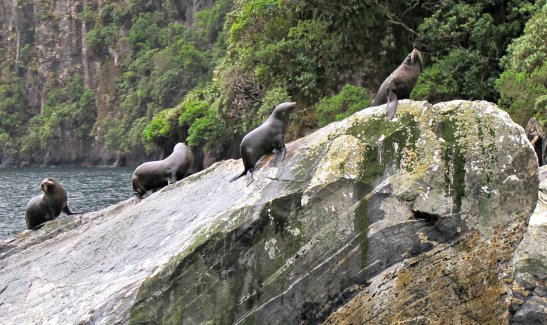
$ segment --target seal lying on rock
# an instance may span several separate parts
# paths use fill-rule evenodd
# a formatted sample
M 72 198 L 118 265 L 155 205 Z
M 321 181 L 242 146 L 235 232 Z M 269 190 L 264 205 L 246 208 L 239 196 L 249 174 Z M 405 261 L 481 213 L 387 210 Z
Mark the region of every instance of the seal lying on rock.
M 231 183 L 242 176 L 247 175 L 247 186 L 253 182 L 253 173 L 256 162 L 264 155 L 274 150 L 277 152 L 277 160 L 281 162 L 284 158 L 286 150 L 284 142 L 284 137 L 289 121 L 289 116 L 296 106 L 296 102 L 285 102 L 276 106 L 269 118 L 258 127 L 245 135 L 240 145 L 240 150 L 244 167 L 244 171 L 239 175 L 230 180 Z
M 409 98 L 412 91 L 422 70 L 423 61 L 420 52 L 416 49 L 409 53 L 403 62 L 396 70 L 391 73 L 381 85 L 376 95 L 373 100 L 371 107 L 381 105 L 387 102 L 387 108 L 386 106 L 388 120 L 392 120 L 395 116 L 398 99 L 402 99 Z
M 59 216 L 61 212 L 63 212 L 68 215 L 74 214 L 69 209 L 67 203 L 67 194 L 63 187 L 52 178 L 46 178 L 41 183 L 41 187 L 43 194 L 33 197 L 28 203 L 26 208 L 25 217 L 28 230 L 29 229 L 36 229 L 47 221 L 53 220 Z
M 147 191 L 156 191 L 183 178 L 188 172 L 194 159 L 192 151 L 183 143 L 177 143 L 173 149 L 173 153 L 163 160 L 147 162 L 140 165 L 136 168 L 132 176 L 132 184 L 135 197 L 135 203 L 139 203 Z

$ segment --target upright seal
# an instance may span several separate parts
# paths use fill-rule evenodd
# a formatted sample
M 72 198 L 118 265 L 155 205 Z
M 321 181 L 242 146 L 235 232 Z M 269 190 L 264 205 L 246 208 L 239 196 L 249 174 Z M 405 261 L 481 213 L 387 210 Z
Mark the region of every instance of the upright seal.
M 166 158 L 162 160 L 143 163 L 136 168 L 132 176 L 132 185 L 136 203 L 140 202 L 147 191 L 156 191 L 185 177 L 191 167 L 194 158 L 192 152 L 186 144 L 182 143 L 177 143 L 174 148 L 172 153 Z
M 47 221 L 53 220 L 59 216 L 61 212 L 63 212 L 68 215 L 74 214 L 69 209 L 67 203 L 67 194 L 63 187 L 52 178 L 46 178 L 41 183 L 41 187 L 43 194 L 33 197 L 28 203 L 26 208 L 25 217 L 28 230 L 29 229 L 36 229 Z
M 231 183 L 242 176 L 247 175 L 247 186 L 253 182 L 253 173 L 255 164 L 262 156 L 275 150 L 277 154 L 277 161 L 283 161 L 286 151 L 284 141 L 284 137 L 288 126 L 290 114 L 296 106 L 296 102 L 285 102 L 276 106 L 269 118 L 258 127 L 247 134 L 242 140 L 240 146 L 240 150 L 244 167 L 244 171 L 239 175 L 230 180 Z
M 409 98 L 412 91 L 422 70 L 423 61 L 420 52 L 416 49 L 409 53 L 403 62 L 396 70 L 391 73 L 381 85 L 376 95 L 373 100 L 371 107 L 381 105 L 387 102 L 387 108 L 386 106 L 388 120 L 392 120 L 395 116 L 398 99 L 402 99 Z

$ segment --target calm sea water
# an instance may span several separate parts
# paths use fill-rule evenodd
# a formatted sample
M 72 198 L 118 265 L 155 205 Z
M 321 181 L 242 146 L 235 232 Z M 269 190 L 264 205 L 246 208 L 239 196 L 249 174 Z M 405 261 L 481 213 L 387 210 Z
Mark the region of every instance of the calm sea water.
M 26 229 L 25 216 L 26 205 L 31 198 L 42 193 L 40 186 L 42 180 L 47 177 L 52 177 L 65 188 L 68 198 L 68 206 L 72 212 L 88 212 L 98 210 L 132 197 L 131 180 L 132 168 L 72 168 L 60 167 L 58 168 L 14 168 L 0 169 L 0 240 L 8 238 L 21 231 Z M 62 212 L 60 217 L 65 216 Z

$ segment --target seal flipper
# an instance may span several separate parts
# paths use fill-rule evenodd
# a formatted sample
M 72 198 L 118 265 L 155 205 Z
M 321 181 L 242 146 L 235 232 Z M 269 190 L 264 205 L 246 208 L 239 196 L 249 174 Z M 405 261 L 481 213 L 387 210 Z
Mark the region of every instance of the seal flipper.
M 71 212 L 69 208 L 68 209 L 68 205 L 65 205 L 62 210 L 66 215 L 70 215 L 77 214 L 79 213 L 75 213 Z
M 230 180 L 229 182 L 232 182 L 247 174 L 248 170 L 246 168 L 241 174 L 237 175 Z
M 276 162 L 279 163 L 283 161 L 287 150 L 285 149 L 287 148 L 283 147 L 279 149 L 276 149 L 277 156 L 276 157 Z
M 398 100 L 397 96 L 394 91 L 390 88 L 389 93 L 386 108 L 388 121 L 389 120 L 391 120 L 395 117 Z
M 246 186 L 248 186 L 254 181 L 253 174 L 253 169 L 251 169 L 247 171 L 247 177 L 246 175 L 247 182 Z

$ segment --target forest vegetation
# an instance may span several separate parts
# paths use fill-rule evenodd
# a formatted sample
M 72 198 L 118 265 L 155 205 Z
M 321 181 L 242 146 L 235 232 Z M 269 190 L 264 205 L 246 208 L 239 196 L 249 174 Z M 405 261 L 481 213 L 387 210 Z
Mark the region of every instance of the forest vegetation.
M 176 142 L 183 141 L 213 161 L 238 156 L 239 142 L 244 134 L 261 123 L 279 102 L 291 100 L 299 102 L 288 133 L 289 141 L 369 106 L 377 87 L 415 46 L 421 51 L 425 60 L 424 70 L 410 98 L 433 103 L 455 99 L 488 100 L 507 110 L 516 122 L 524 126 L 531 116 L 546 124 L 547 82 L 547 6 L 545 0 L 432 1 L 428 0 L 398 1 L 363 0 L 217 0 L 197 12 L 191 23 L 180 18 L 174 2 L 144 0 L 112 1 L 87 1 L 80 6 L 76 19 L 86 24 L 86 31 L 83 43 L 90 58 L 98 62 L 115 60 L 118 71 L 110 100 L 117 109 L 99 114 L 100 89 L 87 86 L 81 71 L 72 71 L 62 78 L 52 78 L 37 86 L 44 95 L 40 105 L 32 105 L 24 80 L 37 71 L 41 57 L 32 37 L 22 43 L 16 54 L 4 35 L 0 35 L 0 157 L 26 157 L 47 148 L 53 139 L 67 133 L 83 141 L 96 142 L 115 152 L 128 152 L 141 148 L 149 154 L 168 153 Z M 43 11 L 35 20 L 54 19 Z M 33 0 L 16 0 L 23 6 Z

